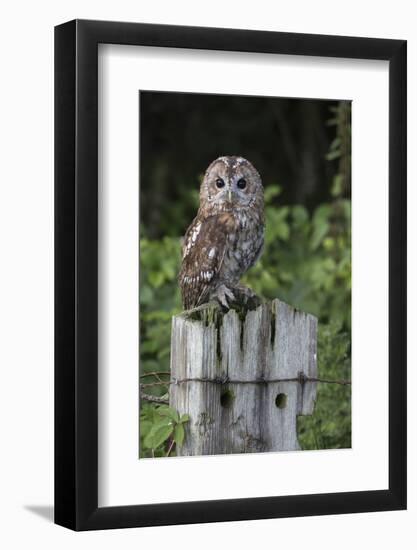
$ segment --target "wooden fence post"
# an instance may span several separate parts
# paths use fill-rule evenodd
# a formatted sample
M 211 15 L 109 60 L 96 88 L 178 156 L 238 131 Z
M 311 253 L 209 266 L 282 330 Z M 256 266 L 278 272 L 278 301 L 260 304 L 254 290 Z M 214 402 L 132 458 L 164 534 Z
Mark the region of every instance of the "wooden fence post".
M 316 396 L 316 381 L 307 381 L 304 377 L 317 378 L 317 320 L 314 316 L 301 312 L 278 300 L 274 300 L 244 314 L 231 310 L 224 315 L 214 304 L 209 304 L 195 311 L 185 312 L 173 318 L 172 327 L 170 405 L 182 414 L 188 413 L 191 419 L 186 425 L 185 443 L 176 451 L 179 456 L 299 450 L 296 429 L 296 415 L 312 415 Z

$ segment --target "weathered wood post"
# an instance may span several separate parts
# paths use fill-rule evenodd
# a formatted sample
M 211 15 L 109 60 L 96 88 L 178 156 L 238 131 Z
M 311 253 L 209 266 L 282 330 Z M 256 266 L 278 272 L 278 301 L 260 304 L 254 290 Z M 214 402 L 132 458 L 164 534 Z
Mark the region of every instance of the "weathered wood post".
M 314 316 L 300 312 L 277 299 L 243 314 L 231 310 L 225 314 L 212 304 L 174 317 L 172 324 L 170 405 L 181 413 L 188 413 L 191 419 L 186 425 L 186 436 L 183 446 L 176 451 L 178 456 L 299 450 L 296 429 L 296 415 L 311 415 L 313 411 L 316 395 L 316 381 L 307 381 L 304 377 L 317 378 L 316 340 L 317 320 Z

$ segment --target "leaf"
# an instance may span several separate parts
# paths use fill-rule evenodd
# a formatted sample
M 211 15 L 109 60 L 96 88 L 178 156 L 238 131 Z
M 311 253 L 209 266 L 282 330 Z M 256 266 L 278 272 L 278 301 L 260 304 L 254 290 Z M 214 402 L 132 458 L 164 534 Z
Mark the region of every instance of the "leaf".
M 292 209 L 292 216 L 295 224 L 298 226 L 302 225 L 308 221 L 309 217 L 309 215 L 307 209 L 303 206 L 299 205 L 295 205 Z
M 144 446 L 150 448 L 155 449 L 169 438 L 173 431 L 173 427 L 172 423 L 166 424 L 159 423 L 154 425 L 148 435 L 144 439 Z
M 187 414 L 183 414 L 180 419 L 180 422 L 183 423 L 188 422 L 190 420 L 190 416 Z
M 162 408 L 158 408 L 158 413 L 162 416 L 166 416 L 170 418 L 176 423 L 180 421 L 178 412 L 173 409 L 174 408 L 168 407 L 160 407 Z
M 170 435 L 171 435 L 173 430 L 173 426 L 170 424 L 166 425 L 161 425 L 157 426 L 155 430 L 151 430 L 153 431 L 152 436 L 152 449 L 155 449 L 165 441 L 167 440 Z
M 326 160 L 330 161 L 338 158 L 341 157 L 341 151 L 339 150 L 334 150 L 325 155 Z
M 291 282 L 293 279 L 293 275 L 289 272 L 284 271 L 280 271 L 279 276 L 280 276 L 280 280 L 286 282 Z
M 349 200 L 343 199 L 345 200 L 341 200 L 340 203 L 339 203 L 342 208 L 344 215 L 350 226 L 351 216 L 351 201 Z
M 340 137 L 336 137 L 331 143 L 330 145 L 330 149 L 333 150 L 340 146 L 341 142 L 341 138 Z
M 148 286 L 143 284 L 140 288 L 139 294 L 140 302 L 143 306 L 144 305 L 151 303 L 153 301 L 154 295 L 152 289 Z
M 145 448 L 152 449 L 153 447 L 153 434 L 152 429 L 143 439 L 143 447 Z
M 331 189 L 331 194 L 334 198 L 335 197 L 339 196 L 342 192 L 343 188 L 343 184 L 344 178 L 343 174 L 338 174 L 334 177 Z
M 182 446 L 184 439 L 185 434 L 184 429 L 184 427 L 182 423 L 180 423 L 175 426 L 174 431 L 174 439 L 176 443 L 178 446 Z
M 328 231 L 330 226 L 329 226 L 328 222 L 325 221 L 320 224 L 316 225 L 311 240 L 311 248 L 312 250 L 316 250 L 326 235 Z
M 335 242 L 334 238 L 330 237 L 326 237 L 323 241 L 323 246 L 325 250 L 329 252 L 333 250 L 335 246 Z
M 164 280 L 164 274 L 160 271 L 153 271 L 148 274 L 149 281 L 154 288 L 158 288 L 163 284 Z
M 276 226 L 276 233 L 279 238 L 285 241 L 287 241 L 289 237 L 290 233 L 290 229 L 288 224 L 284 222 L 282 222 Z
M 266 238 L 266 244 L 273 243 L 278 239 L 282 240 L 287 241 L 290 235 L 290 229 L 287 220 L 290 211 L 289 207 L 285 206 L 284 207 L 276 208 L 268 207 L 266 210 L 266 225 L 267 229 Z
M 265 188 L 264 193 L 264 199 L 266 204 L 269 204 L 276 197 L 281 194 L 281 187 L 277 185 L 269 185 Z
M 143 438 L 149 433 L 152 427 L 152 423 L 151 420 L 141 420 L 140 423 L 140 437 Z
M 313 224 L 316 224 L 328 219 L 331 213 L 331 208 L 329 204 L 323 204 L 319 206 L 318 206 L 314 212 L 313 219 Z

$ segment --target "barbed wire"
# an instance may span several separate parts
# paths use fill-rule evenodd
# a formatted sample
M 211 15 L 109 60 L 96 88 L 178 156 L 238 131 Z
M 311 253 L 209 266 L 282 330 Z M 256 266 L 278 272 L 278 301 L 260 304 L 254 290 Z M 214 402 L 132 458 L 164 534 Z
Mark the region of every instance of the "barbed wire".
M 226 376 L 213 378 L 203 377 L 195 377 L 179 379 L 173 378 L 168 381 L 157 380 L 157 382 L 143 383 L 139 384 L 141 388 L 156 386 L 168 386 L 173 384 L 178 385 L 190 382 L 195 382 L 221 384 L 260 384 L 292 382 L 297 382 L 301 384 L 308 382 L 324 383 L 344 385 L 351 385 L 351 381 L 343 379 L 338 380 L 315 377 L 310 377 L 301 372 L 297 377 L 288 377 L 267 379 L 262 377 L 250 380 L 246 379 L 231 379 Z M 155 373 L 148 373 L 140 377 L 147 377 L 152 375 Z
M 163 396 L 159 397 L 160 396 L 155 396 L 141 392 L 140 396 L 143 400 L 160 404 L 169 404 L 169 400 Z
M 170 376 L 169 372 L 156 371 L 143 374 L 139 377 L 144 378 L 154 376 L 158 379 L 156 382 L 144 383 L 140 383 L 140 389 L 149 388 L 157 386 L 164 386 L 168 388 L 171 385 L 179 385 L 190 382 L 209 383 L 224 385 L 225 384 L 261 384 L 266 385 L 270 383 L 277 383 L 296 382 L 303 385 L 308 382 L 319 383 L 336 384 L 346 386 L 351 384 L 350 380 L 341 379 L 339 380 L 315 377 L 310 377 L 301 372 L 297 377 L 290 377 L 266 379 L 262 377 L 253 380 L 241 379 L 231 379 L 226 376 L 214 378 L 202 377 L 197 377 L 178 379 L 172 378 L 168 381 L 162 381 L 159 376 L 163 375 Z M 145 400 L 158 403 L 168 403 L 168 400 L 163 397 L 158 397 L 147 394 L 141 391 L 141 397 Z
M 170 376 L 170 372 L 168 371 L 150 371 L 152 372 L 142 374 L 141 373 L 140 378 L 143 378 L 153 376 L 158 377 L 162 375 L 169 376 Z

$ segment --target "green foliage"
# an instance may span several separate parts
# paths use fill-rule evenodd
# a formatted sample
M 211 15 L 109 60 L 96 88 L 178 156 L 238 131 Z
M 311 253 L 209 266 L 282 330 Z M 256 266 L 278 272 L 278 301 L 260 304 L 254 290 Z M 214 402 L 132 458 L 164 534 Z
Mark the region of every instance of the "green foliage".
M 142 406 L 140 414 L 140 457 L 150 457 L 173 456 L 175 453 L 174 447 L 179 447 L 183 444 L 185 435 L 184 424 L 189 421 L 189 416 L 185 414 L 180 417 L 177 411 L 165 405 L 156 406 L 148 404 Z
M 318 384 L 318 392 L 315 410 L 312 416 L 298 416 L 297 429 L 299 443 L 303 449 L 349 448 L 351 444 L 351 389 L 350 385 L 326 384 Z M 320 377 L 335 380 L 350 380 L 350 336 L 337 321 L 319 326 L 318 345 L 318 362 Z
M 278 298 L 298 308 L 318 316 L 321 323 L 338 322 L 346 329 L 350 329 L 350 311 L 351 267 L 350 246 L 351 242 L 350 221 L 351 216 L 350 201 L 343 199 L 338 199 L 332 202 L 319 205 L 311 214 L 301 205 L 276 207 L 266 202 L 266 225 L 265 250 L 259 262 L 248 272 L 243 281 L 266 299 Z
M 345 102 L 341 101 L 335 106 L 331 106 L 332 117 L 327 122 L 327 126 L 334 126 L 336 130 L 336 136 L 330 144 L 329 150 L 325 158 L 330 161 L 337 160 L 338 166 L 336 173 L 333 178 L 330 191 L 332 197 L 339 197 L 343 195 L 350 194 L 351 176 L 351 107 L 350 102 Z
M 142 237 L 140 241 L 140 351 L 141 373 L 144 374 L 155 371 L 169 371 L 170 337 L 170 326 L 172 316 L 180 312 L 181 308 L 179 288 L 177 282 L 177 275 L 179 267 L 180 251 L 180 238 L 165 237 L 160 240 L 150 240 L 145 237 L 142 229 Z M 159 387 L 152 393 L 159 396 L 166 392 L 166 388 Z
M 226 95 L 142 91 L 140 95 L 140 114 L 141 134 L 140 145 L 141 219 L 146 226 L 149 239 L 158 239 L 165 235 L 175 237 L 184 233 L 195 212 L 200 178 L 210 163 L 219 156 L 238 154 L 250 160 L 261 174 L 267 189 L 272 181 L 282 184 L 281 204 L 302 204 L 310 210 L 331 197 L 330 190 L 334 175 L 340 171 L 339 161 L 345 154 L 342 130 L 350 127 L 339 122 L 350 114 L 350 101 L 344 101 Z M 332 161 L 325 159 L 334 138 L 339 138 L 338 158 Z
M 302 310 L 319 317 L 318 353 L 318 368 L 320 377 L 332 379 L 348 379 L 350 375 L 350 345 L 351 237 L 350 224 L 351 216 L 350 201 L 342 198 L 320 205 L 310 214 L 302 205 L 276 206 L 272 203 L 279 195 L 279 186 L 271 185 L 266 190 L 266 221 L 265 249 L 260 261 L 248 272 L 243 281 L 266 299 L 278 298 Z M 140 348 L 142 373 L 157 371 L 169 371 L 169 358 L 171 317 L 181 310 L 177 279 L 180 257 L 180 238 L 165 238 L 160 241 L 141 240 L 141 344 Z M 350 447 L 350 387 L 330 384 L 319 384 L 316 410 L 312 417 L 300 417 L 298 421 L 300 444 L 306 448 Z M 166 426 L 166 417 L 159 421 L 160 429 L 151 437 L 160 437 L 165 443 L 173 433 Z M 160 396 L 167 393 L 167 386 L 156 386 L 151 393 Z M 158 445 L 154 456 L 164 456 L 164 448 Z M 149 438 L 144 441 L 146 449 L 152 448 Z M 161 409 L 147 404 L 146 411 Z

